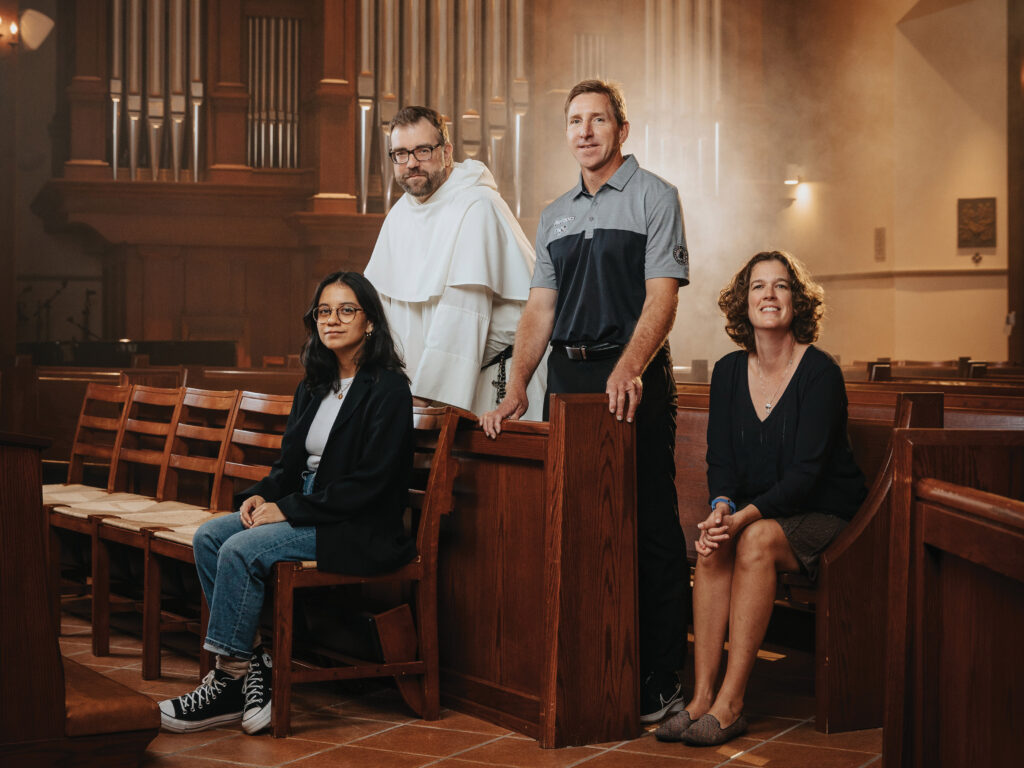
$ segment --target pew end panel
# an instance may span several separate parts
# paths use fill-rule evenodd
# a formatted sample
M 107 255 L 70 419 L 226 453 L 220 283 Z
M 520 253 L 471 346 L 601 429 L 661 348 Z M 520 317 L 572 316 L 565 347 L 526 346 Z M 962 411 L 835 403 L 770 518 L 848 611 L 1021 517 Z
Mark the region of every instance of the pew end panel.
M 498 439 L 490 440 L 468 419 L 456 439 L 454 454 L 459 468 L 454 512 L 441 538 L 439 609 L 442 624 L 460 631 L 441 633 L 442 691 L 447 705 L 537 738 L 543 748 L 631 739 L 640 734 L 636 631 L 635 472 L 632 426 L 614 421 L 603 395 L 565 395 L 552 399 L 551 422 L 506 422 Z
M 1024 714 L 1017 694 L 1024 684 L 1024 670 L 1018 646 L 1024 627 L 1024 430 L 897 430 L 895 437 L 896 467 L 890 559 L 891 564 L 883 750 L 886 765 L 1008 765 L 1018 763 L 1019 747 L 1016 725 Z M 971 716 L 964 719 L 964 702 Z
M 942 427 L 942 393 L 920 393 L 901 393 L 897 399 L 894 420 L 888 423 L 851 421 L 850 435 L 855 455 L 869 483 L 869 494 L 850 523 L 821 555 L 818 582 L 815 589 L 815 646 L 816 730 L 831 733 L 881 726 L 884 683 L 884 656 L 891 496 L 894 470 L 893 429 L 907 427 Z
M 4 543 L 4 554 L 0 561 L 0 612 L 7 628 L 0 660 L 0 764 L 12 768 L 34 768 L 40 765 L 109 766 L 137 766 L 159 728 L 159 713 L 155 701 L 61 656 L 54 613 L 47 609 L 51 585 L 45 557 L 45 518 L 42 513 L 40 453 L 47 441 L 22 435 L 0 434 L 0 538 Z
M 439 633 L 443 702 L 452 707 L 539 739 L 541 661 L 544 651 L 543 636 L 545 463 L 549 424 L 538 422 L 510 422 L 503 425 L 501 436 L 491 441 L 467 419 L 461 422 L 452 453 L 458 469 L 453 513 L 442 528 L 439 544 L 439 626 L 461 628 L 456 632 Z
M 541 713 L 542 744 L 581 745 L 617 738 L 634 738 L 640 734 L 640 713 L 637 583 L 635 425 L 616 421 L 608 411 L 606 395 L 552 396 L 548 448 L 545 598 L 546 669 L 541 683 L 544 703 Z M 609 698 L 618 703 L 607 707 Z M 604 699 L 605 706 L 593 706 Z

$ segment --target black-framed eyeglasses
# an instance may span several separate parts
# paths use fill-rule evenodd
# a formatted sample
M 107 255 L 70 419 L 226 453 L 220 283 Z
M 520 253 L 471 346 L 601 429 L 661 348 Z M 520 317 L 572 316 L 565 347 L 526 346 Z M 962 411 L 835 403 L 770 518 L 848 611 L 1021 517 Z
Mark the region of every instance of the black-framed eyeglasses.
M 341 323 L 348 324 L 354 320 L 358 313 L 364 311 L 362 308 L 348 304 L 332 308 L 326 305 L 319 305 L 314 312 L 317 322 L 322 324 L 329 322 L 331 317 L 335 314 Z
M 399 165 L 404 165 L 408 163 L 410 156 L 414 156 L 418 162 L 424 162 L 431 159 L 433 152 L 444 144 L 443 141 L 434 145 L 424 145 L 418 146 L 411 150 L 401 149 L 391 151 L 389 155 L 393 163 Z

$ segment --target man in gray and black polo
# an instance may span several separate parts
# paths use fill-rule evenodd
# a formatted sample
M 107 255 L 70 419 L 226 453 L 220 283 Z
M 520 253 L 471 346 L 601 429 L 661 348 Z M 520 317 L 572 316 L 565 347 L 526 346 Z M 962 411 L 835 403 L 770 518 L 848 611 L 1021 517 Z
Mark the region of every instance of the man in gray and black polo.
M 567 141 L 581 168 L 580 183 L 543 210 L 536 240 L 537 259 L 530 295 L 518 327 L 507 397 L 480 422 L 492 438 L 500 431 L 503 418 L 518 419 L 527 409 L 526 387 L 550 342 L 547 393 L 605 392 L 618 419 L 636 420 L 638 504 L 637 524 L 642 722 L 654 722 L 683 707 L 676 671 L 684 665 L 688 589 L 684 536 L 678 520 L 674 460 L 676 398 L 667 338 L 675 317 L 679 286 L 688 284 L 688 258 L 677 188 L 639 167 L 634 157 L 622 155 L 621 146 L 630 131 L 620 90 L 604 81 L 588 80 L 575 85 L 565 102 Z

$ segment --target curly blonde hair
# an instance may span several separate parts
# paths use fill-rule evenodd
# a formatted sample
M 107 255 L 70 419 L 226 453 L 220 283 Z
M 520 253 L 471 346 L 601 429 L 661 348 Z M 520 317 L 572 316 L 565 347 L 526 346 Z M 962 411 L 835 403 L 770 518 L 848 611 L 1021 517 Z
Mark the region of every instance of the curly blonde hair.
M 756 352 L 754 331 L 749 319 L 749 293 L 750 275 L 754 266 L 760 262 L 775 260 L 785 265 L 790 277 L 793 309 L 792 333 L 798 343 L 812 343 L 818 338 L 820 323 L 825 311 L 824 300 L 824 291 L 821 286 L 814 282 L 805 266 L 791 254 L 783 251 L 764 251 L 753 256 L 736 274 L 730 282 L 720 293 L 718 304 L 726 318 L 726 332 L 735 343 L 750 352 Z

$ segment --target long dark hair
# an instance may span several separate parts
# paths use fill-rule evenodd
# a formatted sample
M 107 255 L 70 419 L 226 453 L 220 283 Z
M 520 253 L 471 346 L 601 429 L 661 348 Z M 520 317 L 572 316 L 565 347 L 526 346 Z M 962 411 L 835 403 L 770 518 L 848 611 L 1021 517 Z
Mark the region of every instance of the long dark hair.
M 315 290 L 309 307 L 303 316 L 303 322 L 307 332 L 300 359 L 306 371 L 305 384 L 314 396 L 323 397 L 336 385 L 339 375 L 337 358 L 320 340 L 315 314 L 323 291 L 327 286 L 337 283 L 344 284 L 352 290 L 368 321 L 373 324 L 373 332 L 364 339 L 358 362 L 359 369 L 367 371 L 375 376 L 382 370 L 404 373 L 405 365 L 396 348 L 379 295 L 370 281 L 358 272 L 339 271 L 330 274 L 322 279 Z

